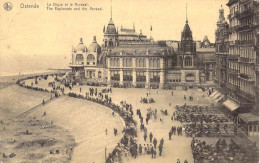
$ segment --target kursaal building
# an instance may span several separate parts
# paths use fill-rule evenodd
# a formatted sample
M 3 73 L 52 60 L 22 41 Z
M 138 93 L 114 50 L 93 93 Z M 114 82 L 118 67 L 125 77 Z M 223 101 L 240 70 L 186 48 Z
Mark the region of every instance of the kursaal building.
M 122 27 L 119 29 L 115 27 L 111 14 L 110 20 L 107 26 L 103 30 L 104 35 L 103 42 L 101 46 L 97 43 L 95 35 L 93 41 L 88 47 L 84 45 L 82 38 L 78 45 L 72 48 L 72 61 L 70 65 L 72 72 L 70 74 L 76 82 L 85 84 L 90 83 L 97 83 L 106 84 L 117 87 L 120 86 L 128 87 L 151 88 L 167 88 L 174 87 L 177 85 L 196 85 L 200 83 L 202 77 L 206 75 L 199 70 L 198 58 L 196 52 L 196 45 L 193 39 L 191 30 L 187 19 L 182 32 L 181 33 L 181 41 L 177 43 L 177 48 L 170 47 L 163 41 L 154 41 L 150 35 L 150 39 L 140 31 L 140 33 L 136 32 L 134 24 L 132 29 L 127 29 Z

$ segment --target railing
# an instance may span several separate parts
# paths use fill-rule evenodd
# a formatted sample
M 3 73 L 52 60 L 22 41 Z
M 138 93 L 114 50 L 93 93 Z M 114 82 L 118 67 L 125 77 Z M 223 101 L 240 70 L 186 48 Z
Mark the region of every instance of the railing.
M 237 75 L 238 74 L 238 70 L 232 69 L 228 69 L 228 71 L 227 69 L 228 73 Z
M 237 28 L 237 31 L 240 31 L 252 29 L 255 27 L 257 27 L 257 25 L 250 24 L 250 25 L 241 26 Z
M 254 40 L 241 40 L 239 44 L 242 45 L 249 45 L 254 44 Z
M 239 78 L 242 79 L 243 79 L 250 82 L 255 82 L 255 78 L 253 76 L 243 73 L 239 73 Z
M 239 61 L 238 59 L 239 62 L 250 63 L 255 63 L 255 60 L 251 58 L 239 57 Z
M 237 54 L 229 54 L 227 57 L 227 59 L 236 59 L 240 56 Z
M 237 91 L 238 90 L 238 86 L 235 85 L 228 82 L 226 83 L 226 87 L 232 90 Z
M 254 15 L 253 14 L 253 8 L 248 8 L 243 11 L 237 13 L 237 15 L 235 12 L 235 17 L 239 19 L 240 19 Z
M 228 42 L 230 43 L 228 44 L 232 45 L 236 45 L 240 43 L 240 41 L 238 40 L 233 40 Z

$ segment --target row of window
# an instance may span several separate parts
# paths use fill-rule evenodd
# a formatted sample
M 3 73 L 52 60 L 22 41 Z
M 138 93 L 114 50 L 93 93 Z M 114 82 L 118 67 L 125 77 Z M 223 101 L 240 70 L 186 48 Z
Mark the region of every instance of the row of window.
M 241 48 L 240 51 L 240 57 L 248 58 L 252 58 L 252 59 L 256 57 L 253 55 L 255 55 L 254 51 L 255 53 L 254 49 L 250 48 Z
M 95 78 L 95 71 L 86 71 L 86 78 Z M 99 79 L 102 78 L 102 74 L 101 71 L 98 71 L 98 77 Z

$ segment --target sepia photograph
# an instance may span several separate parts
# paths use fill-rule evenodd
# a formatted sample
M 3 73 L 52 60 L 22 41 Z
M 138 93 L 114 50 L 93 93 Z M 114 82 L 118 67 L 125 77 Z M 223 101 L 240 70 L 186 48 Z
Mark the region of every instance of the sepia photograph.
M 1 0 L 0 6 L 0 163 L 259 163 L 259 0 L 58 0 Z

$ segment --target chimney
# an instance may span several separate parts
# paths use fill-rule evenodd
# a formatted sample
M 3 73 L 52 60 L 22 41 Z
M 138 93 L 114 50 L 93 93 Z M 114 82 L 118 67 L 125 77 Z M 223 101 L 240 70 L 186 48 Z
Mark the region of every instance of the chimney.
M 96 36 L 93 36 L 93 42 L 96 42 Z
M 80 43 L 82 44 L 83 43 L 83 39 L 81 37 L 80 39 Z

